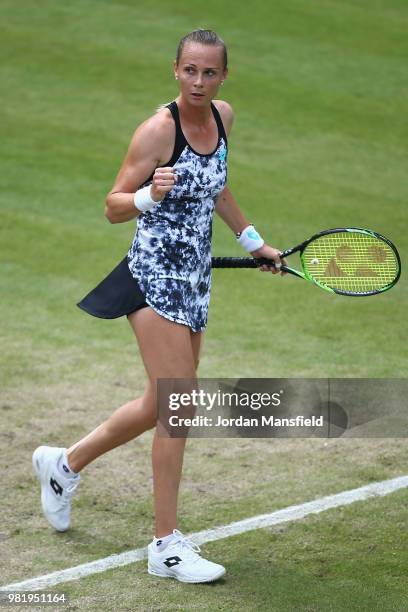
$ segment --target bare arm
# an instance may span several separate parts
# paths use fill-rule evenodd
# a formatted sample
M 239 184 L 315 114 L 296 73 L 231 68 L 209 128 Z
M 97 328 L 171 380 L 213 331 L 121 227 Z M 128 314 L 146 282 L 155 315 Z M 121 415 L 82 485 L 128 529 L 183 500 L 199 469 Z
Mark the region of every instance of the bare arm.
M 241 231 L 250 224 L 240 209 L 231 192 L 227 185 L 223 190 L 219 195 L 217 200 L 215 209 L 217 213 L 235 234 Z M 220 113 L 228 137 L 232 128 L 234 117 L 233 111 L 230 105 L 224 101 L 214 101 Z
M 217 213 L 235 234 L 242 231 L 249 225 L 248 221 L 235 200 L 228 186 L 225 186 L 223 190 L 219 195 L 217 200 L 215 209 Z M 279 250 L 270 246 L 265 243 L 261 248 L 251 253 L 251 255 L 257 258 L 263 257 L 274 260 L 278 264 L 286 264 L 286 260 L 280 258 L 279 254 Z M 222 102 L 216 105 L 220 111 L 224 124 L 228 136 L 231 129 L 233 121 L 233 113 L 231 108 L 226 102 Z M 266 266 L 261 266 L 261 271 L 271 271 L 278 274 L 278 270 Z
M 174 139 L 174 127 L 172 121 L 163 113 L 154 116 L 143 123 L 136 131 L 131 141 L 124 161 L 117 176 L 114 184 L 106 199 L 105 215 L 111 223 L 119 223 L 128 221 L 138 216 L 141 212 L 134 206 L 134 195 L 137 190 L 154 171 L 151 193 L 152 198 L 157 201 L 161 200 L 164 196 L 174 185 L 174 176 L 171 168 L 157 168 L 160 164 L 165 163 L 166 154 Z
M 226 185 L 220 194 L 217 200 L 215 210 L 223 220 L 235 234 L 245 229 L 249 224 L 246 218 L 240 209 L 228 187 Z M 280 258 L 280 253 L 279 249 L 273 248 L 265 243 L 262 247 L 250 253 L 254 258 L 264 258 L 271 259 L 278 264 L 287 264 L 286 260 Z M 261 266 L 260 271 L 270 271 L 275 274 L 280 271 L 272 267 L 266 266 Z
M 225 186 L 223 190 L 218 197 L 215 209 L 217 213 L 235 234 L 241 231 L 250 224 L 249 223 L 236 202 L 228 186 Z

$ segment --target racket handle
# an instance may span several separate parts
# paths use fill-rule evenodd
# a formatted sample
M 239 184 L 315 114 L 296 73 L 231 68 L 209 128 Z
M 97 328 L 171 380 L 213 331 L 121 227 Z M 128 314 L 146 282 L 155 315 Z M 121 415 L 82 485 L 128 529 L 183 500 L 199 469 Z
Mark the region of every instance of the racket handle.
M 273 261 L 265 258 L 241 257 L 212 257 L 212 268 L 255 268 L 259 267 L 264 264 L 273 266 L 275 265 Z M 282 266 L 282 270 L 285 270 L 285 266 Z

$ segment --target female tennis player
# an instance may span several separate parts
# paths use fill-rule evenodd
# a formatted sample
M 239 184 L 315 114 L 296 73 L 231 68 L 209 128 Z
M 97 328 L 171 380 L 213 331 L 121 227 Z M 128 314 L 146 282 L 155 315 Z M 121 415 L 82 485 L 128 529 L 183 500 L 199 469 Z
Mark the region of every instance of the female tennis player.
M 162 108 L 137 128 L 120 171 L 106 201 L 105 215 L 111 223 L 121 223 L 137 218 L 137 231 L 127 256 L 99 286 L 78 305 L 94 316 L 112 318 L 126 315 L 136 337 L 147 374 L 147 385 L 143 395 L 117 409 L 108 420 L 68 449 L 45 446 L 38 447 L 33 454 L 33 465 L 41 484 L 41 498 L 44 514 L 54 528 L 61 532 L 69 528 L 71 499 L 79 483 L 82 469 L 102 454 L 157 426 L 156 381 L 162 378 L 195 379 L 203 333 L 206 326 L 211 282 L 211 243 L 212 217 L 215 210 L 236 235 L 241 245 L 255 257 L 267 257 L 280 266 L 279 250 L 267 245 L 243 215 L 227 186 L 227 138 L 233 122 L 233 111 L 228 103 L 214 99 L 227 76 L 227 52 L 224 42 L 211 30 L 195 30 L 180 40 L 173 71 L 179 84 L 179 94 L 176 100 Z M 148 548 L 148 571 L 152 574 L 193 583 L 214 581 L 224 575 L 225 568 L 200 556 L 200 549 L 177 530 L 177 501 L 186 439 L 159 436 L 156 427 L 152 451 L 156 532 Z M 273 267 L 263 266 L 261 270 L 279 273 Z

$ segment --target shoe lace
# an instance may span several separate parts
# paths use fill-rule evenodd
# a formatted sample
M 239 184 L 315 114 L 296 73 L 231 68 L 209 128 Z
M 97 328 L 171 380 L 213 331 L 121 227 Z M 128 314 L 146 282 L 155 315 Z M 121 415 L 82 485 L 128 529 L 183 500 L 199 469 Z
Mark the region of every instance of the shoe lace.
M 173 529 L 173 535 L 175 536 L 174 543 L 176 544 L 180 544 L 182 548 L 187 549 L 188 553 L 191 560 L 196 560 L 200 559 L 199 554 L 201 551 L 200 547 L 195 543 L 182 534 L 178 529 Z
M 61 501 L 61 506 L 64 508 L 68 505 L 71 499 L 73 494 L 79 483 L 79 479 L 78 478 L 78 482 L 74 482 L 73 484 L 68 486 L 64 489 L 64 493 L 63 497 Z

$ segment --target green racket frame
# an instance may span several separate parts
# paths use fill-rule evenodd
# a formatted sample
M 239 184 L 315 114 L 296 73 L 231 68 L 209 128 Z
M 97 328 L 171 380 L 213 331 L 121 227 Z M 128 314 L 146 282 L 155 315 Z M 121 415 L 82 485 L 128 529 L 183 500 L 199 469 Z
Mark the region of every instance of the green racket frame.
M 387 238 L 377 232 L 368 229 L 353 227 L 349 228 L 336 228 L 322 231 L 314 235 L 304 242 L 282 252 L 280 257 L 285 258 L 294 253 L 299 252 L 302 271 L 293 268 L 285 265 L 281 265 L 281 270 L 308 281 L 331 293 L 356 297 L 380 294 L 392 288 L 399 280 L 401 273 L 401 262 L 399 254 L 394 244 Z M 320 260 L 309 255 L 308 247 L 314 246 L 317 253 L 324 252 L 324 237 L 336 234 L 340 236 L 345 233 L 353 235 L 349 237 L 350 245 L 340 245 L 337 250 L 343 249 L 341 253 L 342 259 L 341 266 L 357 265 L 349 262 L 351 250 L 360 242 L 366 243 L 371 250 L 374 261 L 370 261 L 369 265 L 377 269 L 373 276 L 379 276 L 383 268 L 384 285 L 370 288 L 366 290 L 352 290 L 331 286 L 320 279 L 329 278 L 316 269 L 315 275 L 311 273 L 310 267 L 315 261 L 320 265 Z M 275 266 L 274 262 L 264 258 L 242 257 L 212 257 L 212 268 L 254 268 L 264 265 Z M 367 280 L 373 270 L 362 267 L 356 269 L 361 273 L 353 278 L 343 273 L 341 268 L 337 266 L 336 260 L 330 263 L 323 261 L 322 266 L 332 265 L 330 272 L 330 277 L 340 279 L 336 284 L 341 284 L 343 278 L 343 284 L 369 286 L 371 282 Z M 371 280 L 372 285 L 376 284 Z

